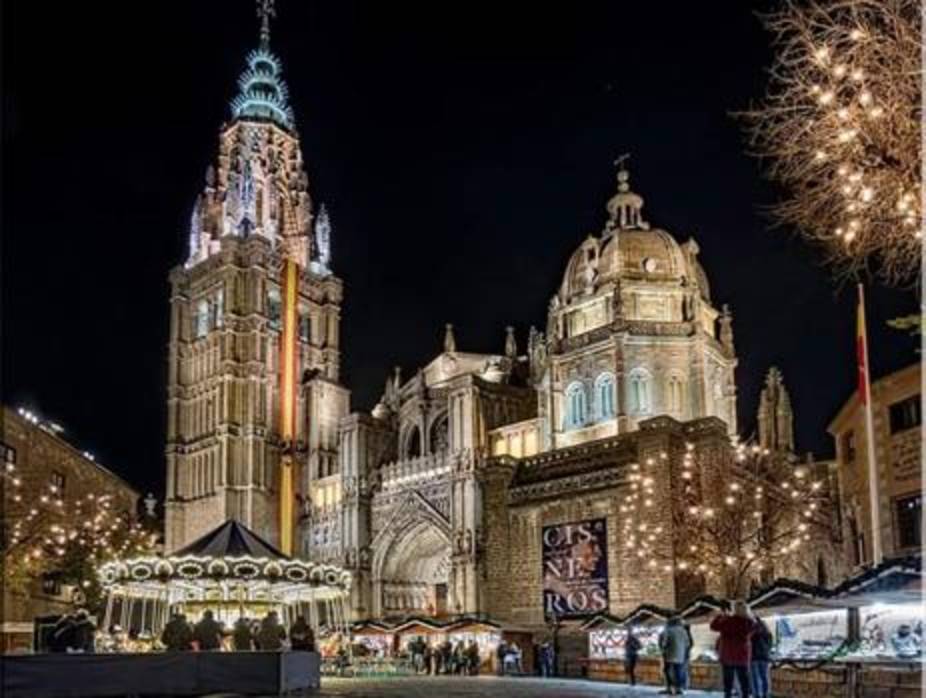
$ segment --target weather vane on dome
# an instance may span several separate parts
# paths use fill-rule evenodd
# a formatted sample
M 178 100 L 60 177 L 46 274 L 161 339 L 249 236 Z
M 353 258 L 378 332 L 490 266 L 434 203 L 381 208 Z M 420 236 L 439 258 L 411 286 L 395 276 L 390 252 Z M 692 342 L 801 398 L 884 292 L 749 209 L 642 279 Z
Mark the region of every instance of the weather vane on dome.
M 268 48 L 270 40 L 270 23 L 271 19 L 276 17 L 275 0 L 257 0 L 257 16 L 261 19 L 260 36 L 260 43 L 263 48 Z
M 619 168 L 617 175 L 619 191 L 625 192 L 629 190 L 628 179 L 629 181 L 629 173 L 625 164 L 629 159 L 631 155 L 630 153 L 624 153 L 614 160 L 614 166 Z

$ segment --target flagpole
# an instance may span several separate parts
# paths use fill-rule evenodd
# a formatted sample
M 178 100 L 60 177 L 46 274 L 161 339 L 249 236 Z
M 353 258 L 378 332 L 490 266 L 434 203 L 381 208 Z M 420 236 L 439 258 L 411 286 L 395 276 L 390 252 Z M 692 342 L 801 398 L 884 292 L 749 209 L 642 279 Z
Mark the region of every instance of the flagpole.
M 872 533 L 872 561 L 875 566 L 883 561 L 880 520 L 880 504 L 878 470 L 875 454 L 875 437 L 873 425 L 873 412 L 869 363 L 864 291 L 863 284 L 858 283 L 858 332 L 860 373 L 859 380 L 860 396 L 865 409 L 866 441 L 870 503 L 869 501 Z

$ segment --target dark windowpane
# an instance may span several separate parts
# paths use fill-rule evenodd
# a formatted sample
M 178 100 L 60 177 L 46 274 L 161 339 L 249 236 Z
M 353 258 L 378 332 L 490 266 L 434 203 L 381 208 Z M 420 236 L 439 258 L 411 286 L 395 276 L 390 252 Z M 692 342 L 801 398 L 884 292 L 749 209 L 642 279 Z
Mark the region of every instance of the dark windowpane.
M 921 406 L 920 395 L 916 395 L 891 405 L 889 409 L 890 415 L 890 429 L 892 434 L 901 431 L 917 427 L 921 424 Z
M 843 451 L 846 462 L 854 462 L 855 458 L 855 436 L 853 431 L 848 431 L 843 437 Z
M 895 500 L 895 506 L 897 526 L 899 548 L 920 547 L 921 543 L 922 496 L 917 494 Z

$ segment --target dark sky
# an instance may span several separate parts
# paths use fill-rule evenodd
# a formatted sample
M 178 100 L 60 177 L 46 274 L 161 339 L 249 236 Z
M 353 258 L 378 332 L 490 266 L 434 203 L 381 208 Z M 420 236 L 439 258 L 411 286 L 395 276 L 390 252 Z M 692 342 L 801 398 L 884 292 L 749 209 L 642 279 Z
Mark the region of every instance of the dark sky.
M 792 395 L 799 448 L 825 454 L 832 449 L 824 427 L 853 389 L 853 288 L 836 289 L 814 253 L 796 239 L 769 230 L 761 208 L 777 196 L 745 154 L 739 125 L 728 115 L 761 96 L 769 53 L 766 37 L 752 9 L 742 2 L 551 3 L 431 3 L 427 5 L 280 0 L 272 45 L 284 61 L 315 201 L 325 201 L 332 215 L 334 268 L 346 283 L 342 330 L 344 381 L 353 391 L 353 408 L 370 409 L 391 366 L 401 363 L 407 374 L 439 351 L 443 322 L 455 323 L 460 350 L 501 351 L 505 324 L 515 324 L 523 348 L 529 324 L 544 328 L 546 307 L 573 249 L 604 222 L 604 203 L 613 190 L 615 155 L 632 151 L 632 186 L 646 198 L 645 216 L 682 240 L 696 236 L 716 301 L 733 305 L 741 427 L 749 433 L 763 376 L 771 363 L 781 367 Z M 29 405 L 66 427 L 68 438 L 143 489 L 162 490 L 169 268 L 184 257 L 189 217 L 246 53 L 256 45 L 256 21 L 251 0 L 214 0 L 106 3 L 23 1 L 3 3 L 3 109 L 2 384 L 5 403 Z M 912 340 L 884 326 L 886 318 L 917 309 L 914 296 L 874 288 L 870 295 L 871 359 L 876 376 L 915 361 Z

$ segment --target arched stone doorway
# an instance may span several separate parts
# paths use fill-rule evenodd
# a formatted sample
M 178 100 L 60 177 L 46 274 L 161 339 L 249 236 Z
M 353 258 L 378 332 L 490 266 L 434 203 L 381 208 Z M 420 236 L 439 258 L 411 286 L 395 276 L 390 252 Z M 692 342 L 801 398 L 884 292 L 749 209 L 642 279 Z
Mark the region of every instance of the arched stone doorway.
M 373 562 L 373 595 L 374 615 L 381 617 L 415 615 L 443 616 L 451 611 L 448 595 L 450 567 L 450 539 L 445 527 L 427 517 L 413 520 L 391 532 L 375 548 Z

